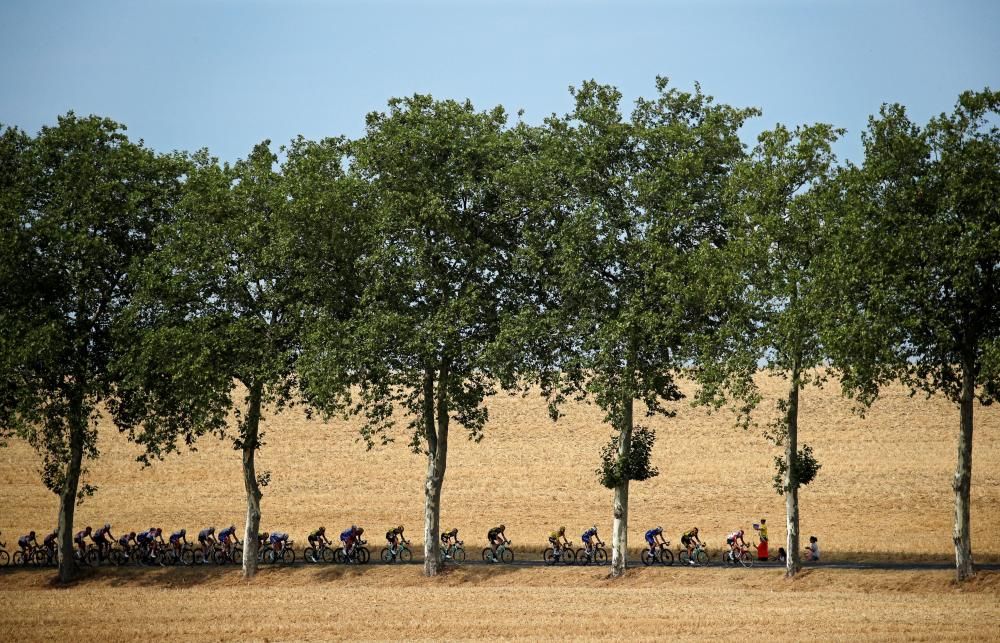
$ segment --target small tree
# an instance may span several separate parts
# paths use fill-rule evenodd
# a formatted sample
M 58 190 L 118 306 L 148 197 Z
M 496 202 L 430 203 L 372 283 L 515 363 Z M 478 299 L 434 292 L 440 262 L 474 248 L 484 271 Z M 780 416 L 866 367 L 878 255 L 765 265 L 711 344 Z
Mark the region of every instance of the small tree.
M 0 136 L 3 190 L 0 199 L 4 229 L 0 273 L 2 379 L 0 383 L 0 437 L 20 436 L 43 456 L 41 475 L 46 486 L 59 495 L 59 578 L 66 583 L 74 574 L 73 520 L 76 504 L 95 490 L 84 480 L 86 460 L 98 457 L 96 428 L 102 401 L 114 397 L 119 379 L 109 364 L 121 349 L 111 332 L 134 293 L 133 267 L 151 250 L 154 230 L 171 217 L 181 166 L 175 159 L 159 156 L 126 138 L 123 125 L 93 116 L 80 119 L 70 112 L 53 127 L 44 127 L 33 141 L 16 130 L 7 129 Z
M 997 358 L 1000 341 L 1000 130 L 996 125 L 1000 109 L 1000 92 L 988 90 L 961 93 L 953 112 L 933 118 L 923 129 L 909 120 L 902 105 L 884 106 L 864 135 L 865 165 L 850 172 L 849 193 L 852 217 L 842 232 L 843 243 L 853 252 L 853 260 L 838 267 L 845 287 L 838 320 L 844 335 L 837 347 L 845 369 L 844 384 L 866 405 L 873 401 L 884 384 L 899 379 L 913 391 L 944 395 L 960 408 L 958 454 L 954 483 L 955 513 L 953 533 L 958 581 L 966 580 L 974 574 L 970 530 L 973 417 L 975 400 L 989 405 L 1000 394 L 1000 363 Z
M 524 371 L 540 382 L 554 419 L 566 397 L 593 398 L 614 430 L 610 443 L 603 448 L 598 476 L 603 485 L 613 490 L 612 576 L 620 576 L 626 569 L 629 484 L 658 475 L 650 460 L 655 433 L 634 420 L 634 400 L 642 400 L 647 415 L 674 415 L 663 403 L 682 399 L 676 380 L 691 365 L 698 339 L 725 317 L 725 311 L 716 307 L 707 269 L 727 238 L 721 226 L 723 185 L 732 163 L 743 153 L 737 130 L 753 112 L 716 104 L 697 87 L 694 94 L 667 88 L 667 79 L 659 78 L 655 100 L 638 100 L 630 122 L 621 117 L 619 91 L 591 81 L 572 91 L 576 108 L 564 118 L 550 118 L 539 138 L 539 158 L 534 199 L 518 272 L 525 277 L 524 302 L 505 340 L 517 346 L 508 353 L 529 355 Z
M 224 438 L 239 383 L 244 402 L 236 409 L 237 425 L 233 445 L 242 455 L 247 504 L 242 573 L 251 578 L 256 570 L 262 491 L 270 479 L 270 472 L 257 473 L 254 456 L 263 443 L 262 410 L 269 403 L 279 410 L 294 400 L 306 270 L 312 270 L 311 247 L 337 233 L 341 212 L 330 195 L 342 175 L 340 141 L 313 144 L 300 139 L 289 150 L 284 174 L 276 168 L 276 158 L 266 141 L 256 146 L 246 160 L 221 166 L 203 150 L 193 157 L 177 223 L 163 231 L 159 248 L 144 265 L 141 291 L 119 331 L 132 349 L 115 364 L 124 382 L 122 400 L 112 408 L 119 423 L 130 429 L 132 438 L 147 448 L 146 459 L 176 450 L 180 437 L 190 446 L 198 436 L 211 432 Z
M 811 370 L 829 364 L 824 335 L 830 327 L 831 266 L 840 260 L 831 250 L 829 229 L 837 214 L 838 195 L 834 180 L 836 167 L 831 145 L 842 132 L 828 125 L 818 124 L 789 130 L 783 126 L 761 134 L 751 156 L 737 166 L 729 186 L 731 225 L 735 241 L 727 248 L 724 276 L 731 287 L 735 323 L 711 338 L 699 374 L 705 384 L 699 402 L 718 405 L 727 397 L 736 404 L 740 421 L 746 426 L 761 399 L 753 378 L 759 366 L 790 381 L 788 395 L 777 402 L 778 418 L 768 426 L 766 435 L 784 450 L 776 459 L 775 489 L 786 498 L 787 557 L 786 576 L 791 577 L 801 569 L 798 489 L 812 480 L 820 468 L 809 446 L 798 446 L 799 392 L 811 381 L 821 386 L 826 373 Z
M 440 502 L 445 477 L 451 420 L 466 428 L 471 439 L 480 440 L 487 418 L 484 399 L 495 392 L 489 348 L 499 332 L 499 322 L 510 288 L 510 258 L 516 246 L 520 220 L 504 209 L 503 174 L 518 154 L 502 108 L 477 113 L 469 102 L 435 101 L 429 95 L 389 100 L 389 112 L 368 115 L 366 135 L 356 143 L 353 170 L 368 185 L 359 205 L 364 250 L 357 267 L 358 300 L 349 318 L 318 301 L 302 370 L 310 401 L 328 412 L 345 408 L 367 418 L 360 432 L 370 449 L 376 440 L 389 441 L 394 406 L 401 405 L 410 418 L 411 447 L 426 454 L 424 557 L 424 574 L 435 575 L 439 569 Z

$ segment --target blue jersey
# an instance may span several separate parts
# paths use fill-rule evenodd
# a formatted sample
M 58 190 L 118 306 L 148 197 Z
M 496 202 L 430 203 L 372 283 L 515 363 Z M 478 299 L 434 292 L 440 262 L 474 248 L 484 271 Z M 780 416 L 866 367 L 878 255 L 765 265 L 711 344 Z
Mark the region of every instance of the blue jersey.
M 206 540 L 209 536 L 213 535 L 215 531 L 215 527 L 212 527 L 201 530 L 198 535 L 198 540 L 202 541 Z
M 658 535 L 662 534 L 662 529 L 657 528 L 648 530 L 645 534 L 646 541 L 652 541 Z
M 139 533 L 136 537 L 136 541 L 143 544 L 152 542 L 155 536 L 155 532 L 145 531 Z
M 186 530 L 180 530 L 172 533 L 169 539 L 170 543 L 175 543 L 186 537 Z
M 584 532 L 581 537 L 583 541 L 588 542 L 595 536 L 597 535 L 597 529 L 591 528 Z
M 219 540 L 225 540 L 229 537 L 235 535 L 235 527 L 230 527 L 232 528 L 227 528 L 219 532 Z
M 354 536 L 355 531 L 353 527 L 344 531 L 340 535 L 340 540 L 345 541 L 349 539 Z
M 270 542 L 273 544 L 284 541 L 288 540 L 288 535 L 284 533 L 279 532 L 275 532 L 270 535 Z

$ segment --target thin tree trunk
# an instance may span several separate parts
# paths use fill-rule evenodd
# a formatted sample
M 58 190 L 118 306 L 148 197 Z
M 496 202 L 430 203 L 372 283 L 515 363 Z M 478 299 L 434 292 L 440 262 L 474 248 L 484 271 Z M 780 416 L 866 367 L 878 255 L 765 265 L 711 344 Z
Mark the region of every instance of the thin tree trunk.
M 84 436 L 87 420 L 83 415 L 82 397 L 73 400 L 71 404 L 70 431 L 70 460 L 67 464 L 65 476 L 60 494 L 59 523 L 59 547 L 60 551 L 59 570 L 59 580 L 64 583 L 70 582 L 74 577 L 76 568 L 73 537 L 74 517 L 82 465 Z
M 261 512 L 260 501 L 262 496 L 255 472 L 255 456 L 258 445 L 258 434 L 261 412 L 262 386 L 258 383 L 250 387 L 249 404 L 243 435 L 242 455 L 244 480 L 247 499 L 247 511 L 243 549 L 242 574 L 244 578 L 251 579 L 257 571 L 258 543 L 257 536 L 259 532 Z
M 424 418 L 428 444 L 428 464 L 425 482 L 424 569 L 425 576 L 436 576 L 441 569 L 440 548 L 440 501 L 447 461 L 449 421 L 447 390 L 448 369 L 447 364 L 443 364 L 439 375 L 436 397 L 433 371 L 426 372 L 424 380 Z M 436 403 L 437 424 L 435 429 L 435 401 Z
M 953 532 L 956 560 L 956 575 L 959 582 L 965 581 L 975 575 L 972 556 L 970 523 L 970 503 L 972 468 L 973 430 L 973 421 L 975 394 L 975 374 L 969 360 L 965 360 L 960 401 L 960 427 L 957 464 L 953 484 L 955 495 L 955 512 Z
M 626 474 L 614 491 L 613 505 L 612 550 L 612 564 L 611 577 L 619 577 L 624 574 L 627 566 L 628 544 L 628 518 L 629 480 Z M 630 456 L 631 436 L 633 425 L 633 403 L 631 391 L 628 391 L 623 402 L 623 416 L 619 439 L 618 452 L 619 462 L 627 461 Z
M 787 537 L 786 550 L 786 578 L 793 577 L 801 568 L 798 491 L 799 487 L 799 479 L 797 463 L 797 426 L 799 399 L 801 355 L 798 351 L 795 356 L 788 399 L 787 418 L 787 435 L 785 441 L 785 458 L 787 466 L 785 478 L 786 522 Z

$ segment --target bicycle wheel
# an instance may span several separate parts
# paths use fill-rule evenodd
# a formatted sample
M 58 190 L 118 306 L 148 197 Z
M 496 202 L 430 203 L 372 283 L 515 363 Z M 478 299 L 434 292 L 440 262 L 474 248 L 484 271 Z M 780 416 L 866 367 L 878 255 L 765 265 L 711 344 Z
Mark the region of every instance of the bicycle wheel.
M 23 552 L 18 550 L 13 553 L 13 564 L 16 566 L 22 566 L 27 562 Z
M 98 566 L 100 562 L 100 557 L 99 552 L 95 549 L 88 549 L 86 553 L 86 561 L 88 565 L 94 566 Z
M 114 566 L 120 566 L 124 559 L 124 555 L 122 551 L 118 549 L 112 549 L 109 554 L 109 559 L 110 563 Z
M 368 563 L 370 559 L 370 551 L 365 547 L 360 547 L 357 551 L 357 559 L 359 563 L 364 564 Z
M 679 564 L 683 565 L 688 564 L 690 558 L 687 549 L 680 549 L 677 554 L 677 560 Z
M 393 562 L 394 556 L 389 548 L 382 548 L 380 555 L 380 559 L 385 563 L 389 563 Z
M 410 563 L 412 560 L 412 553 L 410 549 L 405 547 L 399 552 L 398 556 L 401 563 Z
M 482 560 L 484 561 L 488 561 L 490 560 L 492 555 L 491 548 L 487 547 L 482 550 Z
M 452 553 L 452 560 L 458 563 L 463 563 L 466 559 L 466 552 L 464 548 L 458 547 Z
M 563 563 L 568 565 L 575 564 L 576 560 L 576 554 L 574 550 L 570 548 L 565 548 L 563 551 Z
M 335 550 L 335 557 L 334 561 L 338 564 L 342 564 L 346 563 L 346 555 L 342 547 Z
M 575 553 L 575 562 L 581 565 L 587 565 L 592 562 L 585 548 L 578 548 Z
M 192 565 L 195 560 L 195 555 L 194 551 L 188 548 L 186 548 L 181 550 L 180 555 L 180 561 L 183 565 L 188 566 Z
M 745 551 L 740 553 L 739 559 L 739 563 L 744 567 L 752 567 L 753 563 L 753 558 Z
M 697 564 L 702 565 L 707 565 L 709 562 L 709 556 L 704 549 L 698 549 L 696 556 L 696 560 Z
M 641 558 L 644 565 L 648 566 L 652 564 L 656 561 L 656 554 L 648 549 L 642 550 Z
M 660 550 L 659 557 L 659 562 L 663 565 L 668 566 L 672 566 L 674 562 L 674 558 L 673 553 L 668 549 L 664 548 Z
M 8 552 L 4 550 L 0 550 L 0 566 L 5 566 L 9 565 L 10 561 L 10 556 Z
M 501 561 L 508 564 L 513 562 L 514 558 L 514 552 L 509 549 L 504 549 L 500 557 Z
M 309 563 L 318 563 L 320 559 L 315 548 L 311 546 L 309 546 L 304 549 L 303 554 L 303 558 L 304 562 Z
M 326 563 L 333 563 L 335 560 L 335 551 L 331 548 L 323 546 L 321 550 L 322 554 L 321 555 L 322 561 Z
M 549 547 L 544 550 L 542 555 L 544 563 L 547 565 L 551 565 L 556 562 L 555 553 L 553 548 Z
M 289 565 L 294 563 L 295 559 L 295 551 L 290 548 L 286 548 L 281 552 L 280 557 L 280 561 L 284 564 Z
M 603 548 L 597 548 L 594 553 L 594 558 L 598 564 L 607 563 L 607 551 Z
M 229 562 L 238 565 L 242 565 L 243 559 L 243 550 L 242 546 L 237 546 L 232 549 L 231 553 L 228 557 Z

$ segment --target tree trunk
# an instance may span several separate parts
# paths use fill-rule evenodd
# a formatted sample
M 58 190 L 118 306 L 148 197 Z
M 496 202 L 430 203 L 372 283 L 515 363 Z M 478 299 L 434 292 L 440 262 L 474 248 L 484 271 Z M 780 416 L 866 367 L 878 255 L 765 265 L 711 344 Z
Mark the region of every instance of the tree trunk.
M 242 453 L 244 481 L 247 498 L 247 511 L 243 549 L 242 574 L 245 579 L 253 578 L 257 570 L 258 546 L 258 536 L 261 516 L 260 501 L 262 496 L 255 472 L 255 456 L 258 445 L 258 434 L 261 410 L 262 387 L 259 383 L 250 387 L 248 410 L 243 433 Z
M 955 513 L 953 529 L 953 538 L 955 547 L 957 580 L 961 582 L 975 576 L 972 557 L 970 525 L 970 500 L 972 471 L 973 421 L 975 394 L 975 375 L 969 359 L 964 361 L 963 368 L 963 377 L 960 401 L 960 426 L 957 465 L 953 483 L 953 489 L 955 493 Z
M 629 480 L 627 475 L 623 475 L 622 479 L 614 491 L 613 505 L 612 550 L 612 564 L 611 577 L 619 577 L 624 574 L 627 566 L 628 544 L 628 516 Z M 619 462 L 627 461 L 630 456 L 631 436 L 633 425 L 633 402 L 630 390 L 623 401 L 623 411 L 622 426 L 620 430 L 618 452 Z
M 436 576 L 441 569 L 440 546 L 440 501 L 447 460 L 449 421 L 447 389 L 448 368 L 445 363 L 441 369 L 435 398 L 434 375 L 432 371 L 425 372 L 424 381 L 424 420 L 428 443 L 428 464 L 425 482 L 424 569 L 425 576 Z M 436 405 L 437 424 L 435 429 L 435 401 Z
M 786 553 L 786 578 L 792 578 L 801 568 L 800 536 L 799 529 L 799 506 L 798 499 L 799 479 L 797 463 L 797 426 L 799 399 L 801 360 L 801 354 L 797 353 L 794 358 L 786 419 L 787 425 L 787 435 L 785 439 L 785 458 L 787 467 L 785 475 L 786 525 L 787 534 Z
M 75 508 L 82 466 L 84 434 L 88 420 L 84 415 L 82 399 L 75 399 L 71 404 L 70 431 L 70 460 L 67 464 L 65 475 L 60 493 L 59 523 L 59 580 L 66 584 L 73 579 L 76 569 L 73 536 Z

